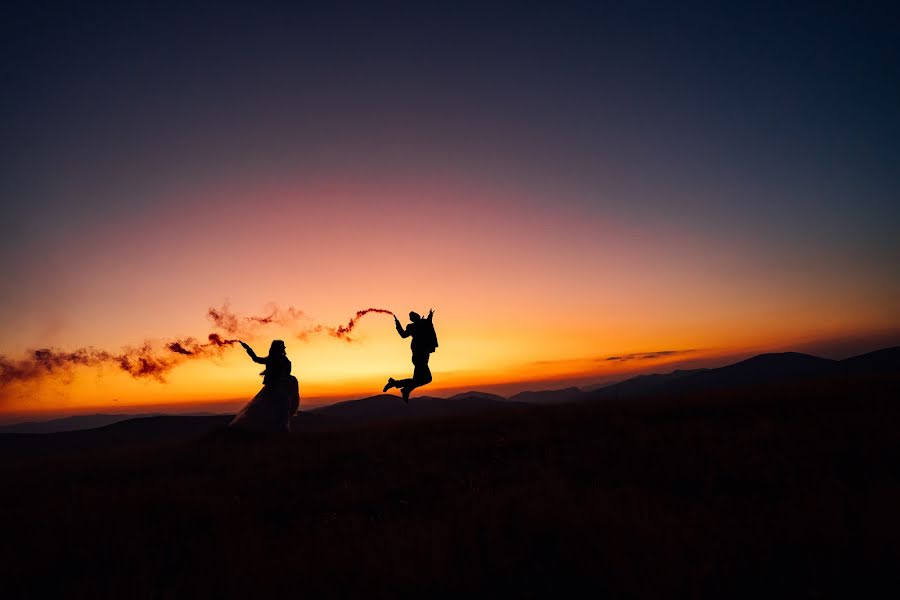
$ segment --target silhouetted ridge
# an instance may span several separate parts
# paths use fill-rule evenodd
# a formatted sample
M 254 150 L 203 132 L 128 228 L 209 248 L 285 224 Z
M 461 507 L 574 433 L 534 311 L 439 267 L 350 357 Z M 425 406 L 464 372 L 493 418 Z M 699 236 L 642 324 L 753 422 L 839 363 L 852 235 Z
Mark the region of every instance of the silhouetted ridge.
M 395 395 L 385 394 L 379 395 L 340 402 L 312 409 L 308 411 L 317 414 L 335 417 L 358 417 L 366 415 L 393 413 L 401 404 Z
M 900 347 L 891 347 L 842 360 L 839 364 L 842 372 L 846 374 L 852 374 L 856 375 L 867 374 L 883 374 L 896 373 L 900 372 Z
M 785 380 L 822 374 L 835 365 L 835 361 L 795 352 L 761 354 L 732 365 L 710 370 L 678 379 L 678 385 L 687 388 L 708 388 L 724 386 L 743 386 L 785 382 Z
M 79 415 L 43 421 L 26 422 L 0 426 L 0 433 L 50 433 L 100 428 L 117 422 L 142 417 L 161 416 L 157 413 L 140 415 L 118 414 L 99 414 Z
M 475 398 L 500 402 L 506 401 L 508 399 L 499 395 L 476 391 L 466 391 L 468 392 L 459 393 L 447 399 L 450 400 L 458 400 L 471 398 Z
M 527 391 L 518 393 L 510 397 L 508 401 L 517 402 L 521 402 L 531 404 L 548 404 L 574 401 L 580 399 L 585 394 L 582 390 L 576 387 L 570 387 L 564 389 L 541 391 Z
M 644 374 L 613 384 L 595 389 L 587 394 L 593 397 L 597 396 L 606 397 L 627 397 L 654 393 L 662 389 L 667 385 L 677 380 L 708 371 L 705 369 L 694 369 L 692 370 L 678 370 L 665 374 Z
M 625 381 L 595 390 L 589 396 L 598 398 L 625 397 L 663 393 L 678 393 L 728 388 L 738 388 L 759 385 L 787 384 L 819 378 L 825 379 L 843 376 L 858 376 L 895 373 L 900 372 L 900 347 L 893 347 L 838 361 L 793 352 L 761 354 L 737 363 L 714 369 L 680 370 L 667 374 L 641 375 Z

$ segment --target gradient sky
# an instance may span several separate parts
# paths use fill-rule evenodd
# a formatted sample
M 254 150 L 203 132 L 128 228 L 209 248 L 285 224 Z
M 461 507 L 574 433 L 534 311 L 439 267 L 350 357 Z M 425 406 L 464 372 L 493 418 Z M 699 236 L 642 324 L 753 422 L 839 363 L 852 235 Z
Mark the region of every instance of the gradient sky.
M 226 303 L 241 314 L 263 314 L 270 303 L 302 309 L 310 324 L 337 325 L 369 305 L 404 313 L 434 307 L 441 347 L 432 359 L 433 393 L 471 388 L 507 390 L 603 380 L 633 372 L 713 362 L 768 349 L 798 349 L 838 356 L 900 341 L 900 22 L 896 8 L 860 3 L 655 3 L 511 4 L 505 9 L 456 2 L 437 8 L 366 3 L 329 8 L 218 2 L 139 5 L 38 2 L 3 11 L 4 37 L 0 186 L 0 354 L 16 360 L 36 348 L 120 347 L 212 332 L 206 310 Z M 58 380 L 0 388 L 0 414 L 119 408 L 250 398 L 260 384 L 257 367 L 236 350 L 217 361 L 191 363 L 173 371 L 164 383 L 133 380 L 112 370 L 79 369 Z M 378 393 L 386 376 L 410 373 L 408 343 L 395 336 L 389 316 L 373 315 L 362 321 L 352 345 L 324 335 L 296 339 L 301 324 L 258 330 L 250 341 L 262 353 L 275 336 L 284 336 L 306 399 Z

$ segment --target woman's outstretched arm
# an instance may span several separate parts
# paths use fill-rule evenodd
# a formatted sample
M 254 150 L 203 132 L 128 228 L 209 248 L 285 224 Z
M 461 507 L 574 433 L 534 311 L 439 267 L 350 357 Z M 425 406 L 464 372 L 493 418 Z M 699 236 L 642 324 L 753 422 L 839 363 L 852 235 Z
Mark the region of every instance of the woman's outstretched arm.
M 266 360 L 257 356 L 256 354 L 249 345 L 242 341 L 238 342 L 244 347 L 248 354 L 254 362 L 261 364 L 266 364 Z

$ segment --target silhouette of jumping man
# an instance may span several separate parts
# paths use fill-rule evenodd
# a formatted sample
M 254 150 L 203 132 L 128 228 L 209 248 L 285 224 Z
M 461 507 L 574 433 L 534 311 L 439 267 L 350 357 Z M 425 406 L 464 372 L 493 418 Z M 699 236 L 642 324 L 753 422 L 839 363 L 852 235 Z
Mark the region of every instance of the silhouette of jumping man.
M 229 425 L 230 428 L 261 432 L 290 430 L 290 419 L 299 407 L 299 386 L 297 378 L 291 375 L 291 362 L 287 357 L 283 340 L 273 340 L 267 356 L 262 358 L 256 355 L 250 346 L 242 341 L 240 343 L 254 362 L 265 365 L 266 369 L 259 374 L 263 376 L 263 387 L 257 394 L 235 417 Z
M 397 380 L 391 377 L 383 389 L 384 393 L 393 387 L 400 388 L 404 402 L 408 403 L 410 392 L 414 389 L 432 382 L 432 376 L 428 363 L 431 354 L 439 346 L 432 321 L 434 310 L 432 309 L 424 320 L 417 312 L 409 312 L 410 323 L 404 329 L 395 315 L 395 326 L 399 335 L 403 338 L 411 337 L 412 362 L 414 366 L 414 373 L 412 378 Z

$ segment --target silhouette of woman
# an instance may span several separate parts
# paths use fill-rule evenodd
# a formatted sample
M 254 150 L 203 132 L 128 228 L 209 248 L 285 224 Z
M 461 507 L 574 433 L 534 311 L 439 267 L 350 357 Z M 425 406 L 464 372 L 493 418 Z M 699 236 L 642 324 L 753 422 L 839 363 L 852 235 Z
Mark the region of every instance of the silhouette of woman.
M 228 427 L 249 431 L 264 432 L 290 431 L 290 419 L 299 407 L 299 384 L 297 378 L 291 375 L 291 361 L 287 358 L 284 341 L 275 339 L 271 344 L 268 355 L 263 358 L 258 357 L 249 345 L 239 341 L 253 361 L 265 365 L 266 369 L 260 373 L 263 377 L 263 387 L 256 395 L 235 417 Z

